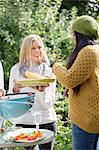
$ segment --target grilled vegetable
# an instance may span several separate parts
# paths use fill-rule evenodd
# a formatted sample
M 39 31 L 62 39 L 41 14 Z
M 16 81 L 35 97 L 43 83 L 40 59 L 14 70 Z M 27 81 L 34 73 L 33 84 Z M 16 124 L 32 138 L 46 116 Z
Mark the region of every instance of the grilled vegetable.
M 39 80 L 43 78 L 43 77 L 36 73 L 31 72 L 27 71 L 25 73 L 25 77 L 30 79 Z
M 17 140 L 15 141 L 20 140 L 29 140 L 27 141 L 36 140 L 38 138 L 42 138 L 43 136 L 41 131 L 39 129 L 38 131 L 31 133 L 21 133 L 15 137 L 14 136 L 14 140 Z

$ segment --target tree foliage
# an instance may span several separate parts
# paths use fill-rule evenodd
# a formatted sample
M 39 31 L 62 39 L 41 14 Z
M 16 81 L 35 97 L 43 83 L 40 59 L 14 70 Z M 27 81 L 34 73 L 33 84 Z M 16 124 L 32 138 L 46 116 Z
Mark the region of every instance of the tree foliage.
M 71 18 L 72 8 L 72 7 L 76 7 L 77 9 L 77 16 L 86 15 L 90 15 L 94 17 L 95 18 L 97 18 L 97 14 L 99 17 L 99 0 L 62 0 L 61 7 L 60 6 L 59 12 L 60 12 L 64 9 L 68 10 L 68 18 L 70 19 Z
M 69 24 L 66 20 L 65 16 L 63 14 L 65 13 L 63 13 L 58 17 L 59 21 L 57 21 L 58 14 L 58 10 L 61 4 L 61 0 L 54 0 L 56 1 L 48 0 L 41 0 L 37 1 L 33 0 L 26 1 L 18 0 L 4 0 L 4 1 L 0 6 L 0 31 L 1 29 L 0 38 L 0 44 L 1 42 L 0 49 L 0 56 L 2 60 L 4 67 L 6 83 L 6 88 L 8 88 L 7 84 L 8 84 L 9 71 L 12 65 L 16 63 L 18 60 L 20 47 L 20 43 L 23 37 L 27 35 L 32 33 L 35 34 L 39 34 L 42 38 L 43 40 L 50 59 L 52 64 L 54 62 L 56 58 L 62 58 L 63 60 L 67 57 L 69 52 L 71 48 L 71 42 L 69 34 L 67 32 Z

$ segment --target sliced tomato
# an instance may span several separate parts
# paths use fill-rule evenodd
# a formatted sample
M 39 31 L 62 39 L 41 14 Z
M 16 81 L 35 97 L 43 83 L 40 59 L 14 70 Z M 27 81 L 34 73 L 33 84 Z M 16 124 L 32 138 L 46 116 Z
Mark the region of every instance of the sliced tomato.
M 36 134 L 36 135 L 38 138 L 42 138 L 43 136 L 40 130 L 38 130 Z
M 32 140 L 31 136 L 27 136 L 27 140 L 31 141 Z
M 31 136 L 32 140 L 35 140 L 37 136 L 35 135 L 33 135 Z

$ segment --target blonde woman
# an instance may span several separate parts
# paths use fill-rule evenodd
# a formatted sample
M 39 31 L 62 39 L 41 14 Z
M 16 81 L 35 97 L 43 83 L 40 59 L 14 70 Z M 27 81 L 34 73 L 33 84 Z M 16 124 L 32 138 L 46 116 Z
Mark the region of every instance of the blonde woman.
M 29 92 L 34 92 L 35 94 L 35 100 L 34 104 L 30 110 L 29 112 L 22 116 L 17 119 L 13 122 L 19 126 L 26 127 L 35 127 L 35 123 L 32 117 L 33 110 L 34 111 L 41 111 L 43 118 L 42 116 L 42 120 L 40 124 L 40 128 L 47 129 L 54 131 L 55 134 L 56 132 L 56 120 L 57 120 L 55 111 L 53 106 L 54 104 L 55 97 L 56 81 L 50 84 L 49 86 L 47 85 L 44 86 L 28 87 L 23 88 L 15 82 L 14 83 L 15 79 L 23 79 L 25 71 L 29 71 L 37 73 L 43 76 L 53 76 L 55 79 L 55 75 L 52 73 L 52 69 L 49 66 L 49 61 L 45 51 L 43 42 L 39 36 L 32 34 L 34 35 L 30 35 L 24 38 L 21 46 L 20 53 L 19 62 L 16 64 L 11 68 L 9 84 L 9 93 Z M 47 150 L 52 150 L 53 148 L 53 142 L 48 143 L 43 145 L 41 145 L 38 147 L 43 150 L 49 149 Z

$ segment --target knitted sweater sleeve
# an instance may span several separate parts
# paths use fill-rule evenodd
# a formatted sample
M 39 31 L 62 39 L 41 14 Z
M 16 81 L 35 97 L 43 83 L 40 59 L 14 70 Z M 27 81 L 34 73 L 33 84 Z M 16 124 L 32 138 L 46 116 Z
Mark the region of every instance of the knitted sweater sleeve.
M 92 50 L 92 46 L 87 46 L 83 48 L 79 53 L 71 68 L 67 70 L 67 69 L 60 64 L 59 63 L 55 63 L 53 66 L 53 71 L 57 78 L 59 82 L 59 83 L 68 88 L 73 88 L 87 80 L 87 79 L 91 77 L 90 76 L 95 66 L 95 53 L 93 49 Z

